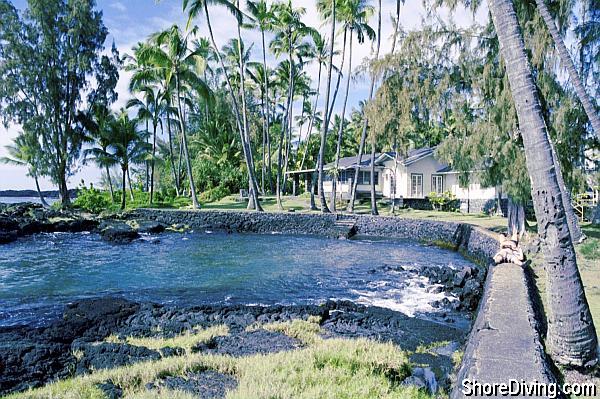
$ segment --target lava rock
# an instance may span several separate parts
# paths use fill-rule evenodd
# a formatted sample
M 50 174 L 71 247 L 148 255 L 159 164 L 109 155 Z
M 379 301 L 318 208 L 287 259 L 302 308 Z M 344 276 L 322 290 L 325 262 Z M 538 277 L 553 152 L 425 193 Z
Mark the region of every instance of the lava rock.
M 95 342 L 90 343 L 80 342 L 76 342 L 72 347 L 73 352 L 81 352 L 84 354 L 77 360 L 76 374 L 84 374 L 93 370 L 108 369 L 132 364 L 143 361 L 155 360 L 159 360 L 161 357 L 158 351 L 152 350 L 145 347 L 135 346 L 127 344 L 103 342 L 99 343 Z
M 110 242 L 120 244 L 129 243 L 139 238 L 140 237 L 139 233 L 126 223 L 122 222 L 105 222 L 100 225 L 100 234 L 103 239 Z
M 123 389 L 119 386 L 114 384 L 112 380 L 107 380 L 106 382 L 97 384 L 98 388 L 103 391 L 103 392 L 107 399 L 119 399 L 123 397 Z
M 234 390 L 238 384 L 237 380 L 233 376 L 209 370 L 198 373 L 189 373 L 184 377 L 176 377 L 170 376 L 161 381 L 158 386 L 163 386 L 171 390 L 176 390 L 186 392 L 204 399 L 217 399 L 224 398 L 228 391 Z M 154 383 L 154 388 L 158 385 Z
M 137 233 L 150 234 L 158 234 L 164 232 L 166 228 L 165 225 L 162 224 L 155 221 L 136 221 L 138 226 L 137 231 L 139 232 Z
M 17 231 L 12 230 L 14 231 L 0 231 L 0 244 L 7 244 L 15 241 L 19 238 L 18 237 Z
M 201 344 L 191 349 L 195 352 L 202 352 L 214 354 L 230 355 L 238 357 L 259 354 L 275 353 L 277 352 L 293 350 L 302 346 L 300 341 L 280 333 L 263 330 L 254 330 L 256 331 L 244 332 L 228 336 L 215 337 L 208 342 Z
M 164 347 L 159 350 L 160 353 L 162 357 L 166 357 L 181 356 L 185 354 L 185 350 L 183 348 L 177 347 Z

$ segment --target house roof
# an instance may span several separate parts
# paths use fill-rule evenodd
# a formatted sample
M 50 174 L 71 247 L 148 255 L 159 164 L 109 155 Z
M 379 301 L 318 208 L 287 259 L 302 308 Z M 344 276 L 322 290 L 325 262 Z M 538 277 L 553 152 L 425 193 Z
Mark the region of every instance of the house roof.
M 433 154 L 436 148 L 424 147 L 409 151 L 406 157 L 397 159 L 400 165 L 407 166 Z M 339 169 L 355 169 L 358 165 L 358 156 L 339 158 Z M 396 152 L 375 153 L 375 165 L 379 165 L 388 160 L 394 160 Z M 359 169 L 366 169 L 370 167 L 371 163 L 371 158 L 370 154 L 364 154 L 360 163 Z M 312 172 L 316 169 L 308 169 L 300 171 L 290 171 L 286 173 L 290 174 Z M 330 170 L 334 168 L 334 161 L 323 166 L 325 170 Z M 449 167 L 445 167 L 443 171 L 450 174 L 451 170 Z M 443 173 L 441 169 L 438 173 Z

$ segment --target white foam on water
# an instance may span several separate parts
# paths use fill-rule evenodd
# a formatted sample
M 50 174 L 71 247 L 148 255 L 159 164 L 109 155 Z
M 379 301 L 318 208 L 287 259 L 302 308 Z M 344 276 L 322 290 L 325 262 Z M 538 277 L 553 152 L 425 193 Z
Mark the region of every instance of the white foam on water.
M 405 314 L 411 317 L 415 317 L 418 313 L 434 313 L 442 311 L 431 306 L 433 302 L 447 298 L 451 301 L 456 300 L 443 292 L 438 293 L 428 292 L 434 285 L 430 284 L 427 278 L 422 276 L 415 276 L 406 279 L 401 285 L 394 287 L 393 283 L 389 281 L 376 281 L 369 283 L 370 288 L 375 288 L 371 291 L 351 290 L 352 293 L 359 296 L 356 300 L 359 304 L 388 308 Z

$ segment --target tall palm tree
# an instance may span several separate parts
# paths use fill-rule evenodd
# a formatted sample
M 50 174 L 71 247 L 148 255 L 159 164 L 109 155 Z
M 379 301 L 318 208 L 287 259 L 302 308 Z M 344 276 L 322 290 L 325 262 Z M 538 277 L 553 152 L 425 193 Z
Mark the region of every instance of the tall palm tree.
M 330 10 L 329 18 L 331 23 L 329 56 L 327 70 L 327 74 L 325 102 L 323 117 L 324 117 L 321 135 L 321 140 L 318 159 L 318 187 L 321 210 L 324 213 L 331 213 L 327 205 L 324 192 L 324 160 L 327 134 L 329 122 L 328 116 L 329 114 L 329 107 L 331 84 L 331 78 L 333 66 L 333 62 L 335 39 L 336 13 L 336 0 L 329 0 L 329 4 L 324 4 L 320 11 L 322 15 L 327 15 L 328 10 Z
M 157 130 L 161 119 L 166 110 L 167 105 L 163 100 L 164 93 L 159 88 L 149 85 L 144 85 L 134 90 L 142 95 L 143 101 L 137 98 L 130 99 L 127 103 L 126 108 L 138 108 L 138 116 L 146 116 L 152 123 L 152 152 L 150 160 L 150 187 L 149 204 L 153 203 L 155 171 L 157 140 Z
M 189 37 L 194 31 L 183 34 L 176 24 L 169 29 L 152 36 L 152 40 L 155 45 L 146 47 L 142 54 L 154 68 L 156 74 L 164 77 L 169 84 L 173 83 L 175 88 L 174 92 L 176 99 L 182 148 L 185 161 L 193 204 L 193 208 L 199 208 L 189 153 L 186 129 L 186 122 L 182 102 L 182 98 L 184 91 L 184 85 L 193 87 L 203 98 L 209 99 L 211 95 L 210 90 L 204 81 L 197 76 L 196 71 L 204 61 L 200 55 L 189 48 Z
M 145 160 L 152 149 L 151 145 L 146 142 L 147 136 L 147 131 L 137 129 L 138 119 L 130 119 L 126 111 L 121 109 L 119 116 L 112 121 L 110 125 L 111 132 L 110 134 L 113 140 L 110 146 L 115 159 L 120 165 L 122 172 L 122 185 L 121 208 L 123 211 L 126 206 L 126 179 L 129 175 L 130 167 Z
M 374 132 L 371 136 L 371 213 L 375 215 L 378 214 L 376 202 L 375 183 L 374 179 L 375 175 L 375 165 L 374 165 L 376 146 L 376 140 Z M 362 159 L 368 128 L 368 120 L 365 116 L 363 123 L 362 132 L 359 146 L 357 166 L 362 164 Z M 348 212 L 353 212 L 356 198 L 356 194 L 358 183 L 358 179 L 360 171 L 360 167 L 356 167 L 355 174 L 352 183 L 351 196 L 348 207 Z M 378 0 L 378 26 L 375 51 L 373 60 L 378 60 L 380 51 L 381 41 L 381 0 Z M 375 72 L 371 71 L 371 80 L 369 92 L 369 101 L 372 101 L 376 79 Z
M 295 90 L 295 81 L 297 77 L 296 69 L 297 63 L 302 65 L 304 57 L 308 56 L 312 50 L 312 46 L 304 40 L 309 35 L 314 35 L 316 31 L 304 24 L 301 20 L 306 11 L 304 8 L 296 8 L 292 7 L 292 2 L 289 0 L 287 2 L 277 3 L 274 9 L 274 21 L 272 27 L 276 33 L 275 37 L 270 44 L 270 48 L 276 56 L 287 55 L 286 63 L 282 63 L 283 66 L 287 65 L 288 69 L 287 98 L 284 114 L 284 121 L 280 135 L 279 141 L 278 160 L 278 166 L 276 188 L 277 202 L 279 209 L 283 209 L 281 198 L 282 185 L 285 178 L 283 174 L 283 153 L 284 137 L 291 137 L 292 115 L 292 107 Z
M 538 226 L 538 233 L 542 239 L 548 279 L 547 291 L 549 308 L 548 337 L 549 348 L 555 361 L 564 364 L 579 366 L 597 363 L 597 336 L 578 269 L 574 248 L 565 214 L 565 207 L 569 205 L 563 203 L 551 146 L 537 91 L 529 64 L 522 35 L 512 0 L 488 0 L 489 7 L 500 44 L 501 55 L 504 59 L 525 149 L 526 161 L 531 180 L 533 200 Z
M 269 70 L 266 59 L 267 50 L 265 37 L 265 33 L 271 30 L 274 16 L 272 7 L 268 7 L 266 0 L 259 0 L 257 1 L 247 1 L 248 11 L 255 21 L 256 25 L 261 33 L 262 50 L 263 72 L 263 86 L 261 92 L 261 98 L 263 114 L 263 146 L 262 155 L 263 153 L 261 188 L 264 193 L 265 187 L 265 174 L 269 176 L 269 182 L 271 179 L 271 172 L 270 151 L 268 165 L 266 165 L 266 152 L 265 147 L 268 146 L 270 128 L 269 95 Z
M 374 10 L 368 3 L 368 0 L 346 0 L 341 8 L 339 18 L 343 25 L 344 32 L 349 32 L 349 51 L 345 93 L 343 102 L 342 111 L 340 116 L 342 123 L 339 124 L 334 170 L 338 170 L 342 141 L 345 115 L 350 85 L 352 70 L 353 38 L 355 34 L 359 43 L 364 43 L 365 35 L 372 41 L 375 37 L 375 31 L 367 24 Z M 332 211 L 336 212 L 336 186 L 337 178 L 332 180 L 332 196 L 331 205 Z
M 247 140 L 248 134 L 242 121 L 242 117 L 235 92 L 232 85 L 229 75 L 226 70 L 224 62 L 216 43 L 212 27 L 208 4 L 225 6 L 236 18 L 239 25 L 242 21 L 242 13 L 234 4 L 227 0 L 183 0 L 183 9 L 187 11 L 189 17 L 188 24 L 195 18 L 202 14 L 206 17 L 206 21 L 213 49 L 221 68 L 222 68 L 232 103 L 238 129 L 241 141 L 249 179 L 249 189 L 256 211 L 262 211 L 258 196 L 258 188 L 254 172 L 252 154 L 250 144 Z
M 88 114 L 79 116 L 79 121 L 87 131 L 88 135 L 94 140 L 95 146 L 84 151 L 84 162 L 89 159 L 93 161 L 97 166 L 105 171 L 107 178 L 112 202 L 115 203 L 114 190 L 110 173 L 110 168 L 114 166 L 118 163 L 113 154 L 109 151 L 109 147 L 114 140 L 112 136 L 111 124 L 114 120 L 114 116 L 106 106 L 98 105 L 91 110 Z
M 43 173 L 42 152 L 41 146 L 38 140 L 37 135 L 31 132 L 26 131 L 20 133 L 13 141 L 13 145 L 7 145 L 8 156 L 4 157 L 0 157 L 0 163 L 10 164 L 27 167 L 28 170 L 27 175 L 34 178 L 37 192 L 41 202 L 44 207 L 49 207 L 40 189 L 38 178 Z

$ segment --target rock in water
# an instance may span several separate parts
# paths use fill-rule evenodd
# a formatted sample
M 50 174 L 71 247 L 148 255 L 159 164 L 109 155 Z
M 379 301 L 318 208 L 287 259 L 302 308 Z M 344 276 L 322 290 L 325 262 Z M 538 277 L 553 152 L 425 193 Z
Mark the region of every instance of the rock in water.
M 140 237 L 139 233 L 130 226 L 123 222 L 116 222 L 104 222 L 100 227 L 100 234 L 102 238 L 107 241 L 119 244 L 132 242 Z

